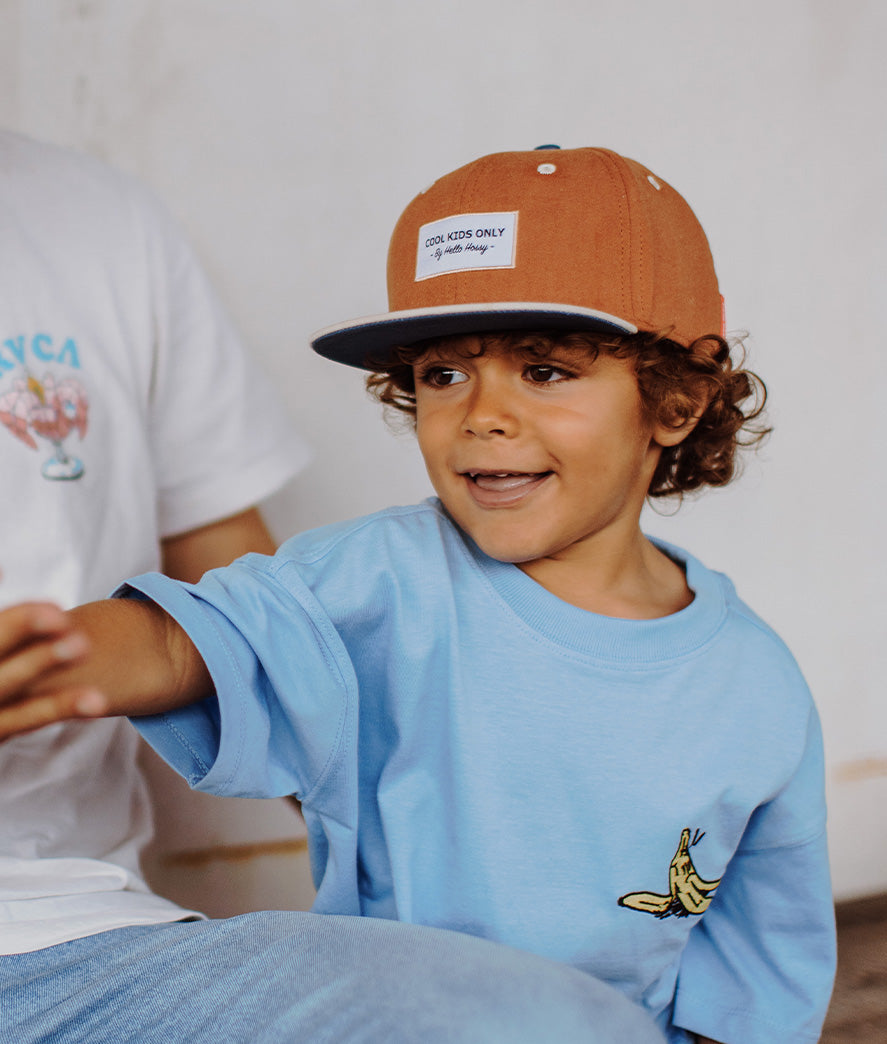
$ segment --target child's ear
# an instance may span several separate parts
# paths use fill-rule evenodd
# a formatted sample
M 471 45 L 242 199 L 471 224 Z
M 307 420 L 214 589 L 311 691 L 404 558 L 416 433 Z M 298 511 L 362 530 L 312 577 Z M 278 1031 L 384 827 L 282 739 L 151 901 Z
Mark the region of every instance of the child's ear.
M 683 422 L 677 425 L 670 425 L 658 424 L 653 427 L 652 441 L 661 448 L 669 448 L 680 444 L 694 429 L 701 415 L 701 410 L 699 414 L 686 418 Z
M 676 446 L 690 435 L 719 393 L 719 386 L 711 373 L 720 371 L 725 360 L 729 360 L 729 350 L 723 339 L 711 337 L 698 339 L 689 349 L 694 358 L 689 361 L 677 385 L 673 387 L 657 402 L 654 411 L 652 441 L 664 449 Z
M 688 389 L 671 400 L 666 407 L 661 409 L 659 416 L 654 419 L 652 434 L 652 442 L 663 448 L 673 447 L 681 443 L 695 428 L 710 403 L 710 391 L 700 384 L 699 387 Z

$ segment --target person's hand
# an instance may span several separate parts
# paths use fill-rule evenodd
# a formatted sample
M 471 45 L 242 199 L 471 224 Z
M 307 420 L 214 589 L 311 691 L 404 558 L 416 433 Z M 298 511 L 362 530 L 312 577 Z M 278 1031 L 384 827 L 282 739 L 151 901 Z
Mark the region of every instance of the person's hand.
M 84 661 L 89 651 L 89 641 L 83 633 L 77 630 L 67 614 L 51 603 L 35 602 L 18 604 L 0 612 L 0 739 L 36 729 L 52 722 L 101 714 L 105 709 L 105 700 L 96 689 L 67 682 L 65 669 Z

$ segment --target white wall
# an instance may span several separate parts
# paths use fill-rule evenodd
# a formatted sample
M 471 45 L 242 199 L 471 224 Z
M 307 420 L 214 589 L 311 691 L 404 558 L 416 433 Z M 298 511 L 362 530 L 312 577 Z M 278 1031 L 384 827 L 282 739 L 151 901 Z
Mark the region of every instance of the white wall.
M 783 634 L 802 664 L 820 705 L 826 734 L 836 894 L 846 897 L 887 888 L 887 719 L 883 591 L 887 585 L 879 532 L 885 511 L 882 392 L 887 164 L 884 129 L 886 7 L 875 0 L 743 0 L 739 2 L 624 0 L 457 0 L 435 5 L 408 0 L 332 0 L 311 4 L 272 0 L 0 0 L 0 124 L 85 149 L 137 174 L 159 192 L 184 223 L 252 346 L 283 387 L 294 415 L 319 452 L 310 472 L 269 507 L 277 534 L 423 496 L 428 487 L 411 440 L 391 437 L 363 393 L 358 374 L 313 357 L 305 343 L 311 329 L 384 308 L 384 259 L 389 231 L 404 204 L 435 177 L 483 153 L 547 143 L 611 146 L 652 166 L 687 195 L 709 233 L 733 329 L 749 329 L 753 363 L 769 383 L 775 435 L 736 486 L 683 507 L 675 518 L 650 517 L 648 526 L 734 576 L 741 594 Z M 282 887 L 287 848 L 266 843 L 293 835 L 292 812 L 233 806 L 188 806 L 164 842 L 182 847 L 259 841 L 276 906 L 303 903 Z M 250 870 L 232 871 L 216 911 L 270 902 Z

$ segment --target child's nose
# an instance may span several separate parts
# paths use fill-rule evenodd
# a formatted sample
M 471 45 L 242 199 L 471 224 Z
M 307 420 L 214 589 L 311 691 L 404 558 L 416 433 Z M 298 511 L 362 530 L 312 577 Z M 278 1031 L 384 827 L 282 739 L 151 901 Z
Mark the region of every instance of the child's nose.
M 497 436 L 511 437 L 517 432 L 518 423 L 514 408 L 503 382 L 498 380 L 484 380 L 478 379 L 470 397 L 464 421 L 464 429 L 467 434 L 482 438 Z

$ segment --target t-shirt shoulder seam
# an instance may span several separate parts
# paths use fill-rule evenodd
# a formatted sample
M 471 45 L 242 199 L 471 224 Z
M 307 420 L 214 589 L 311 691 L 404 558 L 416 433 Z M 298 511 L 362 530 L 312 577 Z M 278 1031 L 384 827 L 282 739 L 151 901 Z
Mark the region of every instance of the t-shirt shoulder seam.
M 355 535 L 366 529 L 384 523 L 393 518 L 428 515 L 440 518 L 444 517 L 442 511 L 433 503 L 424 502 L 419 504 L 391 507 L 344 522 L 331 524 L 334 531 L 313 542 L 307 548 L 287 547 L 285 554 L 280 556 L 272 568 L 275 575 L 293 562 L 298 563 L 312 564 L 320 561 L 333 552 L 343 541 L 352 539 Z
M 734 614 L 746 624 L 759 632 L 767 638 L 794 663 L 795 658 L 786 643 L 773 628 L 762 619 L 734 593 L 727 595 L 726 601 L 728 613 Z

